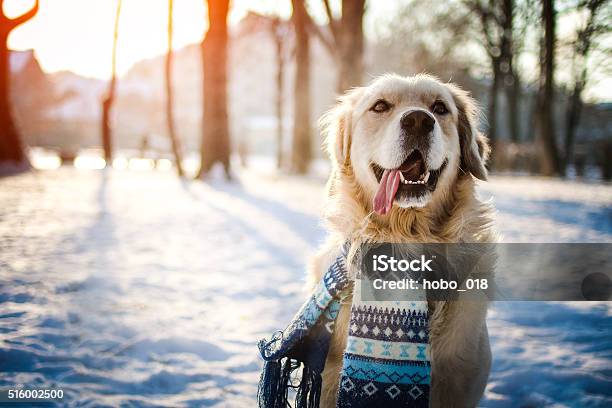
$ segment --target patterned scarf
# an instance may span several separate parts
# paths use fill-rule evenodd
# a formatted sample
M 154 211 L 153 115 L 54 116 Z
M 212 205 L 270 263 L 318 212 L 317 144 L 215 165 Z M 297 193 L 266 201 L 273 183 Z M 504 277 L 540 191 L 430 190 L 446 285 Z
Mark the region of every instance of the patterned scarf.
M 429 402 L 430 374 L 427 301 L 405 302 L 377 302 L 361 300 L 360 281 L 355 279 L 347 344 L 344 354 L 336 407 L 346 408 L 375 407 L 427 407 Z M 258 347 L 265 362 L 258 390 L 259 407 L 264 408 L 284 408 L 290 406 L 289 389 L 295 390 L 295 408 L 315 408 L 319 406 L 321 393 L 321 379 L 335 322 L 342 301 L 351 291 L 344 255 L 332 264 L 319 283 L 311 296 L 304 304 L 286 329 L 278 332 L 269 340 L 260 340 Z M 301 378 L 297 381 L 292 374 L 302 366 Z

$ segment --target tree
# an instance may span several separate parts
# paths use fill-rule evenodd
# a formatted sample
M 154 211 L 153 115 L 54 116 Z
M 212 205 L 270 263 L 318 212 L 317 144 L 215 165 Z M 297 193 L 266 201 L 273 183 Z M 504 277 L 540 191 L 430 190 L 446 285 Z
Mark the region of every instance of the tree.
M 328 20 L 328 25 L 331 39 L 318 29 L 312 20 L 308 17 L 308 27 L 321 41 L 335 59 L 338 66 L 337 83 L 337 90 L 339 94 L 352 87 L 362 84 L 364 69 L 363 57 L 364 51 L 363 19 L 365 12 L 365 0 L 342 0 L 340 18 L 334 17 L 329 0 L 323 0 L 323 4 Z
M 38 0 L 30 10 L 18 17 L 10 19 L 4 14 L 3 7 L 4 0 L 0 0 L 0 162 L 12 162 L 18 165 L 28 165 L 28 160 L 25 154 L 18 130 L 15 125 L 11 109 L 10 82 L 10 53 L 8 47 L 8 38 L 12 30 L 33 18 L 37 13 L 39 8 L 39 4 Z
M 555 27 L 556 23 L 556 16 L 554 0 L 542 0 L 542 19 L 544 30 L 540 51 L 540 74 L 536 108 L 536 139 L 538 150 L 540 172 L 545 176 L 561 175 L 560 159 L 556 141 L 553 113 L 553 107 L 555 103 L 554 96 L 555 45 L 556 39 Z
M 502 0 L 502 19 L 500 24 L 502 29 L 501 41 L 501 50 L 500 55 L 502 59 L 501 69 L 504 76 L 504 88 L 509 108 L 509 119 L 510 137 L 513 142 L 518 142 L 520 134 L 519 125 L 519 117 L 520 81 L 515 65 L 515 48 L 513 38 L 515 27 L 514 21 L 515 7 L 514 0 Z
M 435 75 L 445 80 L 450 79 L 456 80 L 464 76 L 474 64 L 473 57 L 467 55 L 464 47 L 457 47 L 457 44 L 464 44 L 474 39 L 474 16 L 460 3 L 409 1 L 402 4 L 390 19 L 376 26 L 378 40 L 376 46 L 372 48 L 373 69 L 377 72 L 395 72 L 406 75 L 427 72 Z M 431 39 L 435 36 L 436 40 L 433 47 Z
M 516 8 L 514 0 L 504 0 L 500 1 L 488 0 L 465 0 L 464 4 L 478 17 L 479 29 L 484 40 L 482 43 L 489 58 L 491 66 L 492 80 L 489 96 L 488 115 L 488 121 L 489 125 L 488 136 L 494 146 L 498 138 L 497 117 L 499 91 L 503 89 L 507 99 L 509 108 L 509 119 L 510 137 L 513 142 L 518 142 L 519 138 L 518 112 L 520 96 L 520 80 L 515 65 L 515 54 L 516 48 L 514 39 L 515 23 L 514 17 Z
M 285 55 L 284 44 L 286 36 L 285 27 L 282 20 L 278 17 L 274 17 L 271 22 L 270 29 L 274 41 L 275 47 L 277 71 L 276 74 L 276 87 L 277 91 L 275 105 L 276 105 L 277 127 L 277 169 L 281 169 L 283 164 L 283 105 L 284 83 L 283 79 L 285 62 Z
M 103 99 L 102 106 L 102 121 L 101 125 L 102 129 L 102 143 L 106 165 L 110 164 L 112 159 L 112 136 L 111 115 L 116 93 L 116 84 L 117 80 L 116 71 L 116 56 L 118 37 L 118 33 L 121 10 L 122 4 L 122 0 L 118 0 L 117 5 L 114 26 L 113 36 L 112 57 L 111 78 L 109 83 L 109 87 L 106 94 Z
M 296 66 L 294 96 L 294 120 L 291 159 L 291 170 L 296 173 L 303 174 L 307 172 L 312 158 L 311 133 L 310 123 L 311 113 L 310 78 L 310 50 L 309 35 L 307 30 L 308 20 L 308 15 L 303 0 L 292 0 L 293 9 L 292 18 L 295 34 L 295 50 Z
M 572 44 L 572 68 L 573 85 L 566 109 L 566 113 L 565 117 L 566 123 L 564 146 L 564 158 L 563 168 L 565 169 L 573 160 L 573 151 L 576 129 L 579 123 L 581 113 L 583 105 L 582 97 L 582 93 L 588 81 L 590 72 L 589 67 L 591 66 L 587 62 L 589 58 L 596 39 L 599 35 L 609 33 L 610 31 L 609 16 L 604 15 L 601 19 L 601 15 L 607 0 L 581 0 L 578 5 L 578 10 L 586 10 L 588 14 L 585 25 L 578 30 L 575 39 Z
M 168 0 L 168 21 L 167 25 L 168 39 L 168 50 L 166 55 L 165 68 L 166 102 L 166 117 L 169 136 L 171 140 L 172 148 L 175 159 L 177 171 L 179 176 L 182 177 L 184 173 L 182 165 L 182 157 L 180 143 L 174 127 L 173 108 L 172 68 L 173 58 L 173 49 L 172 45 L 173 33 L 173 0 Z
M 201 44 L 203 64 L 203 128 L 201 148 L 201 163 L 197 177 L 200 178 L 207 174 L 214 164 L 218 162 L 223 165 L 226 176 L 230 178 L 230 139 L 228 119 L 227 72 L 227 61 L 228 33 L 227 18 L 229 10 L 229 0 L 207 0 L 209 28 L 205 37 Z

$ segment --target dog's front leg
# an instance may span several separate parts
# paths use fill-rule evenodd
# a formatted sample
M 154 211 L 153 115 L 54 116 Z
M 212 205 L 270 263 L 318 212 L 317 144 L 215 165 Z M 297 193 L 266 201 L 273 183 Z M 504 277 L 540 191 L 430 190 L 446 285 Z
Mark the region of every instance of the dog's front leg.
M 484 392 L 489 374 L 491 362 L 491 354 L 486 323 L 486 302 L 460 301 L 449 303 L 439 303 L 431 318 L 432 382 L 430 401 L 430 407 L 440 408 L 471 408 L 477 406 Z

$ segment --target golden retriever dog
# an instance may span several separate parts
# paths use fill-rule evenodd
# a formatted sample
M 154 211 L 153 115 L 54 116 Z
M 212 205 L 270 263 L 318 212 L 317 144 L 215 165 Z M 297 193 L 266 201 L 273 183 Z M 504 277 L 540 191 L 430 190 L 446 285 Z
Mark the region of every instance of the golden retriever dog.
M 368 86 L 353 89 L 340 98 L 336 106 L 322 118 L 323 129 L 326 134 L 326 145 L 332 164 L 325 217 L 329 232 L 326 243 L 309 265 L 309 280 L 316 283 L 340 253 L 342 244 L 349 241 L 352 251 L 364 242 L 416 242 L 425 243 L 494 242 L 495 236 L 492 226 L 492 208 L 478 199 L 475 190 L 475 178 L 485 180 L 487 176 L 485 164 L 489 151 L 486 139 L 477 129 L 478 109 L 468 93 L 455 86 L 426 75 L 408 77 L 385 75 L 376 79 Z M 432 376 L 430 407 L 473 407 L 477 405 L 484 391 L 490 368 L 491 355 L 486 324 L 487 301 L 429 302 Z M 341 308 L 323 374 L 322 407 L 334 407 L 347 337 L 351 302 L 348 298 Z

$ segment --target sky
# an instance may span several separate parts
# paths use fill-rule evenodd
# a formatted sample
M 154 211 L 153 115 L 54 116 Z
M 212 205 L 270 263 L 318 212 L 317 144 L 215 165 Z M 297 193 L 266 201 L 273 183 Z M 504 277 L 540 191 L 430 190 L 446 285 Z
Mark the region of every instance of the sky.
M 35 18 L 13 31 L 9 38 L 9 48 L 17 50 L 34 49 L 36 56 L 44 71 L 53 72 L 68 70 L 84 76 L 104 79 L 110 77 L 113 29 L 117 0 L 41 0 L 39 12 Z M 163 54 L 167 47 L 166 29 L 167 23 L 167 0 L 123 0 L 122 14 L 120 19 L 117 70 L 120 75 L 126 72 L 136 62 Z M 201 41 L 207 26 L 206 0 L 174 0 L 174 47 L 178 48 Z M 236 24 L 250 10 L 266 14 L 278 14 L 287 19 L 291 13 L 291 0 L 232 0 L 229 19 L 230 24 Z M 367 34 L 373 35 L 377 28 L 392 16 L 399 3 L 395 1 L 369 1 L 364 26 Z M 587 98 L 595 100 L 611 100 L 612 78 L 598 78 L 596 85 L 587 90 Z M 4 10 L 9 17 L 15 17 L 26 11 L 34 4 L 34 0 L 4 0 Z M 320 1 L 309 1 L 309 9 L 320 23 L 326 20 Z M 331 4 L 338 6 L 337 0 Z
M 38 60 L 44 70 L 48 72 L 69 70 L 85 76 L 100 78 L 110 77 L 113 28 L 117 0 L 42 0 L 38 14 L 34 19 L 15 30 L 9 39 L 9 47 L 13 49 L 34 49 Z M 124 73 L 137 61 L 155 56 L 164 52 L 167 46 L 166 32 L 167 16 L 167 0 L 124 0 L 119 29 L 120 42 L 118 46 L 117 67 L 119 73 Z M 203 0 L 176 0 L 175 4 L 174 19 L 174 46 L 178 47 L 201 40 L 205 27 L 205 4 Z M 5 5 L 6 13 L 15 16 L 28 9 L 34 0 L 6 0 Z
M 109 78 L 111 71 L 111 59 L 113 31 L 117 0 L 41 0 L 39 12 L 35 18 L 14 30 L 9 39 L 9 48 L 17 50 L 34 49 L 39 63 L 46 72 L 69 70 L 88 77 Z M 167 0 L 123 0 L 119 31 L 120 40 L 118 45 L 117 68 L 120 74 L 125 73 L 135 62 L 164 53 L 167 47 L 166 29 L 167 25 Z M 174 48 L 201 41 L 207 26 L 205 0 L 174 0 Z M 235 24 L 250 10 L 268 14 L 275 13 L 288 18 L 291 13 L 291 2 L 287 0 L 232 0 L 229 19 L 231 24 Z M 34 4 L 34 0 L 6 0 L 4 10 L 11 17 L 20 15 Z M 375 15 L 386 12 L 391 2 L 372 2 L 369 15 Z M 323 10 L 314 1 L 311 7 L 316 19 L 324 20 Z

